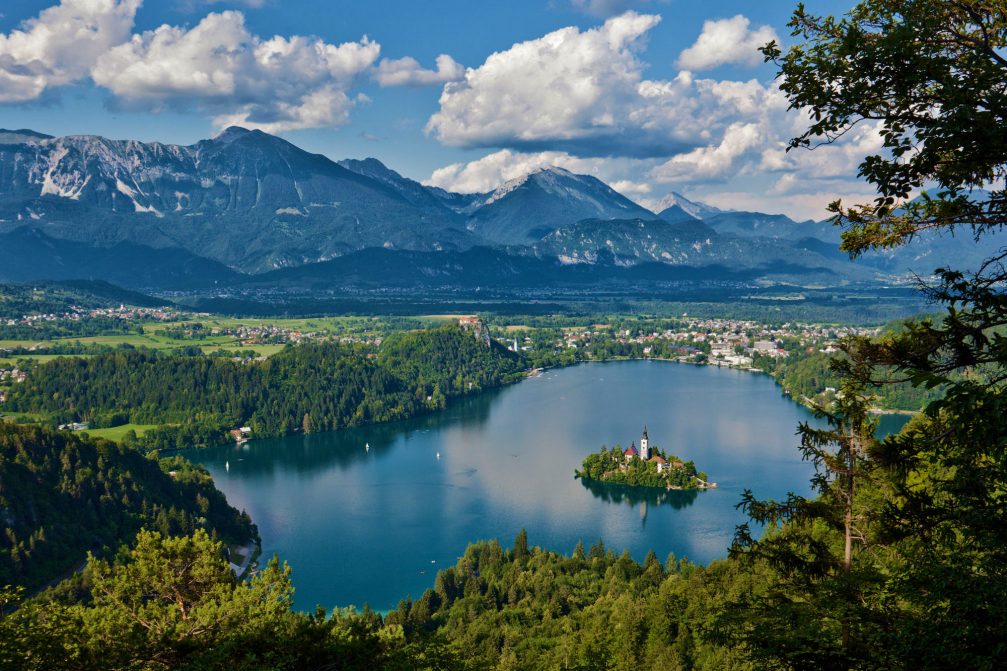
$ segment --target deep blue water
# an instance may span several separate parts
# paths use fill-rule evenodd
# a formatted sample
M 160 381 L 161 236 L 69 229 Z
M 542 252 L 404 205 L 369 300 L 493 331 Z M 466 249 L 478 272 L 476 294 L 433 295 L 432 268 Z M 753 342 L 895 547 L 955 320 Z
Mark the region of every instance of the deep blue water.
M 233 506 L 247 510 L 259 527 L 265 559 L 275 553 L 292 565 L 296 604 L 300 609 L 369 604 L 377 610 L 392 608 L 406 594 L 416 597 L 433 584 L 437 569 L 453 564 L 472 540 L 496 538 L 508 546 L 523 526 L 531 544 L 569 553 L 581 538 L 587 546 L 599 538 L 618 551 L 627 548 L 639 560 L 652 548 L 663 561 L 670 552 L 703 563 L 725 556 L 736 525 L 745 519 L 735 507 L 744 487 L 761 497 L 783 497 L 789 490 L 807 494 L 811 466 L 800 459 L 795 432 L 798 422 L 811 419 L 810 413 L 784 396 L 770 377 L 741 371 L 658 362 L 636 361 L 588 364 L 547 372 L 543 376 L 457 403 L 443 413 L 410 421 L 322 434 L 253 441 L 245 445 L 190 452 L 187 456 L 205 465 Z M 719 485 L 715 491 L 640 494 L 645 490 L 586 485 L 572 476 L 584 456 L 602 446 L 637 442 L 646 423 L 652 444 L 695 463 Z M 884 428 L 897 428 L 905 418 L 883 417 Z

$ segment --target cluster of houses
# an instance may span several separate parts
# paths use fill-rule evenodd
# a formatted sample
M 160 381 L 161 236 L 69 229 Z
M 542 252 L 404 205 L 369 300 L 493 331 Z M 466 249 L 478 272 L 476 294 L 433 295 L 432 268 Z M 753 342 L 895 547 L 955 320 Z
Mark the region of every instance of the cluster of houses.
M 252 428 L 245 426 L 238 428 L 232 429 L 228 432 L 237 443 L 243 443 L 248 441 L 252 433 Z
M 27 378 L 27 372 L 15 367 L 12 369 L 4 369 L 0 368 L 0 382 L 10 379 L 12 382 L 19 383 L 24 382 Z
M 12 369 L 6 369 L 0 368 L 0 382 L 10 381 L 16 383 L 20 383 L 25 381 L 27 377 L 27 373 L 16 367 Z M 7 400 L 8 393 L 5 389 L 0 389 L 0 403 L 5 403 Z
M 43 323 L 63 320 L 72 321 L 78 321 L 87 317 L 115 317 L 128 320 L 141 319 L 159 321 L 170 321 L 178 318 L 180 314 L 178 310 L 171 308 L 155 308 L 129 307 L 121 305 L 117 308 L 113 307 L 105 308 L 85 308 L 77 306 L 70 306 L 66 312 L 56 313 L 40 313 L 26 314 L 18 318 L 11 318 L 4 320 L 0 320 L 0 323 L 10 326 L 21 325 L 39 325 Z

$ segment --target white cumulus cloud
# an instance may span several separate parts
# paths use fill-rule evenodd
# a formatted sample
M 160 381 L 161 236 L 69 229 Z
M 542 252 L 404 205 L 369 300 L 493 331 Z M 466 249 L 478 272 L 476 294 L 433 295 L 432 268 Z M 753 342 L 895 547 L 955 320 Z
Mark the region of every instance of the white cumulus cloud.
M 399 59 L 383 59 L 379 64 L 375 74 L 375 78 L 381 86 L 422 86 L 437 85 L 461 79 L 464 75 L 465 69 L 448 54 L 440 54 L 436 60 L 436 69 L 424 69 L 417 60 L 411 57 L 406 57 Z
M 85 77 L 96 60 L 111 47 L 122 43 L 129 37 L 140 0 L 63 0 L 60 4 L 41 11 L 37 17 L 25 21 L 19 28 L 7 34 L 0 34 L 0 103 L 24 102 L 36 99 L 49 88 L 73 83 Z
M 656 120 L 640 92 L 644 64 L 636 58 L 644 37 L 660 20 L 659 16 L 639 14 L 631 11 L 607 20 L 602 26 L 584 31 L 570 26 L 490 55 L 480 67 L 467 69 L 463 80 L 447 84 L 440 98 L 440 109 L 429 120 L 426 130 L 447 145 L 466 147 L 507 147 L 525 151 L 560 150 L 582 155 L 629 155 L 666 154 L 672 146 L 682 145 L 668 130 L 667 120 Z
M 693 45 L 681 52 L 676 63 L 679 68 L 696 71 L 705 70 L 730 63 L 753 66 L 763 62 L 763 55 L 758 51 L 759 47 L 777 38 L 775 31 L 769 26 L 762 26 L 753 30 L 747 17 L 740 14 L 728 19 L 705 21 L 700 35 Z
M 646 65 L 638 58 L 647 34 L 661 18 L 630 11 L 606 21 L 602 26 L 582 31 L 575 27 L 564 28 L 490 55 L 482 65 L 467 70 L 464 79 L 446 85 L 440 99 L 440 109 L 428 120 L 427 131 L 447 145 L 469 148 L 509 148 L 524 152 L 562 151 L 579 156 L 616 156 L 640 158 L 666 158 L 722 142 L 725 131 L 735 123 L 783 126 L 788 115 L 786 97 L 754 80 L 743 82 L 696 78 L 686 69 L 670 80 L 651 80 L 642 76 Z
M 165 25 L 138 35 L 100 56 L 91 74 L 95 82 L 113 92 L 124 105 L 158 110 L 163 108 L 194 109 L 215 113 L 217 126 L 238 124 L 275 133 L 298 128 L 329 126 L 344 123 L 357 98 L 349 94 L 356 80 L 371 69 L 380 52 L 380 45 L 366 38 L 337 45 L 315 38 L 301 36 L 262 38 L 248 32 L 241 12 L 228 11 L 209 14 L 191 29 Z
M 485 193 L 494 189 L 504 182 L 521 177 L 539 169 L 551 167 L 560 167 L 575 173 L 594 175 L 605 181 L 612 179 L 628 163 L 634 161 L 576 157 L 564 152 L 554 151 L 527 153 L 503 149 L 472 161 L 455 163 L 435 170 L 423 183 L 458 193 Z
M 719 144 L 698 148 L 686 153 L 677 155 L 652 170 L 651 176 L 661 182 L 683 183 L 721 178 L 737 172 L 737 159 L 750 150 L 763 144 L 762 132 L 757 124 L 738 122 L 730 125 L 725 131 Z

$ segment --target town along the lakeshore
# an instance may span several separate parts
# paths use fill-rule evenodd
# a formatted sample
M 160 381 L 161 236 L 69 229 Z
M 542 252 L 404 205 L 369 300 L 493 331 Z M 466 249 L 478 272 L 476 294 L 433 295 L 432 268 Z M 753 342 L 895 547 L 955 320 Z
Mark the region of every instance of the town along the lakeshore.
M 672 490 L 705 489 L 716 487 L 716 483 L 709 483 L 707 473 L 698 470 L 692 461 L 685 461 L 651 444 L 645 425 L 638 448 L 634 440 L 625 451 L 619 444 L 610 449 L 603 446 L 600 451 L 589 455 L 584 459 L 581 469 L 575 471 L 575 477 L 632 486 L 657 487 Z

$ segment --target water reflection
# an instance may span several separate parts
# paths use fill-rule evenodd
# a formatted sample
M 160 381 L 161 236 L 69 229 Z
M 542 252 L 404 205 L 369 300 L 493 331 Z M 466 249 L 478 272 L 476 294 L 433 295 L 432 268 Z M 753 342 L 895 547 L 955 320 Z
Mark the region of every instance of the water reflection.
M 771 378 L 743 372 L 656 362 L 619 362 L 572 367 L 452 404 L 448 411 L 402 422 L 318 434 L 252 441 L 249 445 L 190 452 L 188 456 L 206 465 L 234 507 L 247 510 L 259 527 L 265 556 L 277 553 L 293 565 L 297 607 L 307 609 L 351 604 L 390 608 L 407 594 L 417 597 L 432 584 L 435 570 L 454 563 L 470 541 L 497 537 L 507 543 L 524 527 L 533 543 L 568 553 L 579 541 L 603 538 L 608 547 L 628 549 L 639 561 L 652 549 L 661 557 L 670 552 L 703 563 L 724 555 L 744 514 L 734 507 L 747 487 L 763 498 L 782 498 L 789 490 L 807 494 L 811 466 L 799 458 L 795 426 L 810 417 L 804 409 L 782 398 Z M 694 462 L 720 484 L 715 492 L 652 490 L 574 480 L 573 470 L 603 443 L 627 442 L 638 436 L 645 423 L 655 444 Z
M 474 397 L 457 400 L 448 411 L 421 416 L 408 420 L 306 435 L 262 439 L 228 448 L 217 454 L 225 454 L 230 469 L 237 468 L 242 475 L 251 476 L 287 472 L 305 475 L 324 472 L 334 467 L 341 471 L 348 471 L 371 460 L 382 460 L 388 458 L 398 444 L 420 434 L 440 431 L 448 426 L 481 432 L 489 418 L 494 399 L 505 390 L 496 389 Z M 190 457 L 200 460 L 197 453 L 190 453 Z M 267 452 L 269 458 L 261 458 Z
M 696 490 L 670 490 L 654 487 L 637 487 L 582 478 L 580 484 L 595 497 L 608 503 L 618 504 L 652 506 L 669 506 L 675 509 L 683 509 L 693 504 L 700 492 Z

